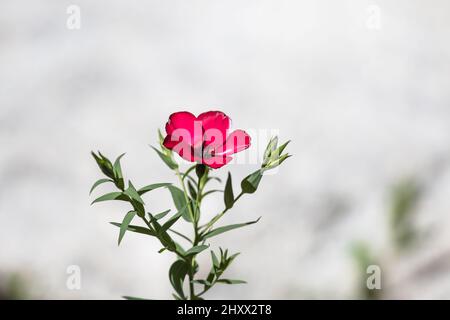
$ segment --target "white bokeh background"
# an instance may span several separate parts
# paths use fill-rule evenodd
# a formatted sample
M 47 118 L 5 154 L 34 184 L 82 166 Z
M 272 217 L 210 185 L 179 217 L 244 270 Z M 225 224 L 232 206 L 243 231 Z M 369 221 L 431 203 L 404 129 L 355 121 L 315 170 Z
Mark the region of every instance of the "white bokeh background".
M 124 174 L 139 186 L 155 182 L 177 181 L 147 145 L 156 143 L 156 128 L 162 128 L 170 113 L 186 109 L 196 113 L 220 108 L 231 117 L 236 128 L 278 130 L 282 139 L 292 139 L 289 151 L 294 155 L 273 175 L 265 177 L 257 194 L 242 198 L 223 223 L 246 221 L 262 216 L 260 223 L 222 236 L 211 243 L 242 252 L 228 272 L 229 277 L 247 279 L 248 285 L 218 287 L 206 297 L 251 299 L 356 298 L 359 278 L 349 249 L 354 241 L 366 241 L 383 261 L 385 297 L 406 298 L 450 298 L 450 138 L 450 4 L 445 0 L 374 1 L 215 1 L 43 1 L 3 0 L 0 6 L 0 177 L 0 271 L 4 276 L 18 271 L 25 279 L 32 298 L 115 299 L 123 295 L 170 299 L 171 290 L 166 273 L 174 257 L 169 254 L 159 254 L 157 241 L 129 233 L 117 248 L 117 229 L 107 223 L 120 220 L 127 207 L 111 202 L 90 207 L 89 186 L 101 176 L 89 152 L 99 149 L 112 158 L 126 151 L 123 161 Z M 413 222 L 428 235 L 411 253 L 393 254 L 387 224 L 389 188 L 406 176 L 415 176 L 426 185 Z M 161 190 L 148 194 L 145 199 L 152 211 L 167 209 L 171 200 L 167 191 Z M 82 289 L 75 292 L 66 288 L 66 267 L 75 264 L 82 268 Z M 74 4 L 81 8 L 81 30 L 68 30 L 66 7 Z M 257 165 L 232 164 L 218 172 L 221 176 L 232 170 L 236 183 Z M 372 5 L 380 8 L 381 29 L 367 28 Z M 223 207 L 219 195 L 205 203 L 205 214 L 210 217 Z M 200 263 L 208 264 L 206 253 Z

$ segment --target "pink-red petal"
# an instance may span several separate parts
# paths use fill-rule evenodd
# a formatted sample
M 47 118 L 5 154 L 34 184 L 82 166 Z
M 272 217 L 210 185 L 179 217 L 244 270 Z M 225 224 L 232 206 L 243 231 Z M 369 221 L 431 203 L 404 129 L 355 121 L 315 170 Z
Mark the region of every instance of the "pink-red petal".
M 227 137 L 226 142 L 223 148 L 223 151 L 219 154 L 228 155 L 233 154 L 239 152 L 248 148 L 251 144 L 251 137 L 243 130 L 235 130 Z
M 200 143 L 201 143 L 203 131 L 201 121 L 198 121 L 196 117 L 191 113 L 186 111 L 182 111 L 171 114 L 165 128 L 167 134 L 173 136 L 177 141 L 182 136 L 184 141 L 189 142 L 192 147 Z
M 227 115 L 220 111 L 209 111 L 198 115 L 197 119 L 201 121 L 204 133 L 203 135 L 204 145 L 207 146 L 211 144 L 218 145 L 222 145 L 225 141 L 227 136 L 227 132 L 230 127 L 231 121 Z
M 188 161 L 193 162 L 201 162 L 201 157 L 199 157 L 200 152 L 195 153 L 195 149 L 191 146 L 189 142 L 187 144 L 183 139 L 177 140 L 179 139 L 174 139 L 171 135 L 167 135 L 164 140 L 163 145 L 168 149 L 172 150 L 172 151 L 177 153 L 183 158 Z
M 232 157 L 226 156 L 216 156 L 218 157 L 204 158 L 202 162 L 202 163 L 214 169 L 217 169 L 225 165 L 231 161 L 232 159 Z
M 196 117 L 191 113 L 186 111 L 182 111 L 171 115 L 166 125 L 167 136 L 165 138 L 163 143 L 165 147 L 177 153 L 186 160 L 193 162 L 200 162 L 214 169 L 220 168 L 232 160 L 230 155 L 246 149 L 250 146 L 251 142 L 250 136 L 244 130 L 236 130 L 227 136 L 231 121 L 229 117 L 222 112 L 218 111 L 210 111 L 203 113 Z

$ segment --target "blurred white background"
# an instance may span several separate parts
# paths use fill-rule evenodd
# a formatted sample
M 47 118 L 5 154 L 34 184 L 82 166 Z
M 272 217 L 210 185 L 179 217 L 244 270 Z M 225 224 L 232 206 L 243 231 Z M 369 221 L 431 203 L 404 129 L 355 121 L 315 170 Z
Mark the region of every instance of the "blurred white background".
M 43 1 L 3 0 L 0 6 L 0 140 L 3 146 L 0 157 L 0 283 L 14 273 L 22 277 L 28 297 L 58 299 L 118 299 L 124 294 L 157 299 L 172 298 L 167 272 L 174 256 L 156 253 L 161 248 L 154 239 L 127 233 L 121 246 L 117 248 L 117 229 L 107 222 L 121 220 L 127 206 L 109 202 L 90 207 L 89 187 L 101 176 L 89 152 L 99 149 L 112 159 L 124 151 L 123 172 L 139 186 L 157 182 L 177 180 L 147 145 L 157 143 L 156 130 L 163 127 L 170 113 L 186 109 L 196 114 L 218 108 L 232 117 L 235 128 L 277 129 L 282 140 L 292 139 L 289 152 L 294 154 L 275 175 L 265 177 L 257 194 L 243 198 L 224 219 L 223 223 L 247 221 L 263 216 L 258 224 L 220 236 L 213 243 L 242 253 L 228 272 L 228 277 L 248 280 L 246 285 L 216 287 L 205 298 L 279 299 L 328 298 L 359 298 L 362 281 L 351 247 L 364 241 L 382 268 L 383 298 L 450 298 L 450 139 L 450 3 L 444 0 L 362 1 L 264 1 Z M 423 191 L 410 221 L 422 236 L 410 250 L 395 250 L 389 226 L 391 188 L 407 177 L 419 182 Z M 170 196 L 166 190 L 158 190 L 145 196 L 151 211 L 169 208 Z M 67 269 L 71 264 L 81 266 L 82 290 L 66 289 Z M 232 164 L 217 172 L 224 177 L 230 169 L 238 189 L 238 181 L 257 166 Z M 81 8 L 81 29 L 71 30 L 66 26 L 70 4 Z M 205 202 L 205 216 L 211 216 L 223 208 L 220 195 Z M 199 263 L 209 264 L 207 253 Z M 110 190 L 102 186 L 95 194 Z

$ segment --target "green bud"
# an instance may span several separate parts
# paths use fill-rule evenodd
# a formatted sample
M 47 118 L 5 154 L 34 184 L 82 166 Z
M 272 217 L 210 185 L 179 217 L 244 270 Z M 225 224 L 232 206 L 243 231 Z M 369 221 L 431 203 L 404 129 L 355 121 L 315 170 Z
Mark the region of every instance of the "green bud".
M 264 153 L 263 160 L 263 165 L 265 165 L 269 160 L 272 153 L 276 148 L 278 143 L 278 138 L 279 137 L 275 136 L 269 142 Z
M 203 164 L 197 164 L 195 169 L 197 177 L 199 178 L 197 179 L 201 179 L 207 171 L 207 167 Z
M 277 159 L 268 163 L 268 164 L 263 168 L 267 170 L 272 169 L 282 164 L 285 160 L 291 156 L 292 155 L 286 154 L 283 155 Z
M 100 155 L 97 155 L 93 152 L 91 152 L 91 153 L 99 167 L 102 172 L 107 176 L 112 179 L 114 179 L 114 171 L 113 166 L 109 159 L 105 157 L 99 152 L 97 153 Z
M 242 180 L 241 184 L 241 188 L 243 193 L 254 193 L 257 189 L 262 178 L 262 170 L 260 169 L 247 176 L 247 177 Z

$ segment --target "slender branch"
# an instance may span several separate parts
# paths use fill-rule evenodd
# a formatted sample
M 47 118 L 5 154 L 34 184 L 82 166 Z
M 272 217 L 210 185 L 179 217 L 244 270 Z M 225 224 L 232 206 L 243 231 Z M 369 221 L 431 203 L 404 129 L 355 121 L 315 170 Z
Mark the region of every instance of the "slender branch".
M 203 235 L 207 233 L 212 227 L 229 209 L 230 208 L 225 208 L 222 212 L 214 217 L 206 224 L 200 227 L 200 229 L 204 229 L 205 230 L 201 231 L 201 235 Z M 244 194 L 241 190 L 241 192 L 234 200 L 234 202 L 238 202 L 236 201 Z
M 217 273 L 215 277 L 211 283 L 211 285 L 206 287 L 204 290 L 197 294 L 197 296 L 200 296 L 204 294 L 205 293 L 214 286 L 217 282 L 217 281 L 221 279 L 220 277 L 221 277 L 223 272 L 218 272 L 220 273 Z
M 196 165 L 194 165 L 190 167 L 187 171 L 183 173 L 182 180 L 184 181 L 185 178 L 189 176 L 190 172 L 196 168 Z
M 192 210 L 190 205 L 189 204 L 189 199 L 187 191 L 182 177 L 179 170 L 177 168 L 175 171 L 178 178 L 179 178 L 180 184 L 181 184 L 185 199 L 187 206 L 188 204 L 188 210 L 193 221 L 194 219 L 194 218 Z
M 168 230 L 177 235 L 181 237 L 186 240 L 192 244 L 193 244 L 193 241 L 185 235 L 177 231 L 172 229 L 168 229 Z
M 142 217 L 143 220 L 149 228 L 149 229 L 153 231 L 153 228 L 151 226 L 150 221 L 149 221 L 144 217 Z
M 150 230 L 156 233 L 156 232 L 152 227 L 150 221 L 148 220 L 144 217 L 142 217 L 143 220 Z M 182 255 L 176 250 L 174 251 L 177 256 L 183 260 L 186 260 L 186 258 Z M 173 230 L 170 230 L 169 228 L 169 230 L 173 232 Z M 157 238 L 159 239 L 158 235 Z
M 194 274 L 194 270 L 195 260 L 194 256 L 191 260 L 189 271 L 189 276 L 188 274 L 189 280 L 190 300 L 194 300 L 195 295 L 194 282 L 193 284 Z
M 189 199 L 187 191 L 184 182 L 184 180 L 180 173 L 178 169 L 175 170 L 177 176 L 178 176 L 180 183 L 182 187 L 186 202 L 193 225 L 194 229 L 194 241 L 192 242 L 194 247 L 195 246 L 197 245 L 198 233 L 198 229 L 197 220 L 192 211 L 192 209 L 190 205 L 189 204 Z M 189 296 L 192 301 L 195 297 L 195 290 L 193 282 L 194 276 L 195 261 L 195 257 L 193 257 L 187 261 L 185 261 L 189 263 L 188 278 L 189 276 L 189 289 L 190 293 Z

